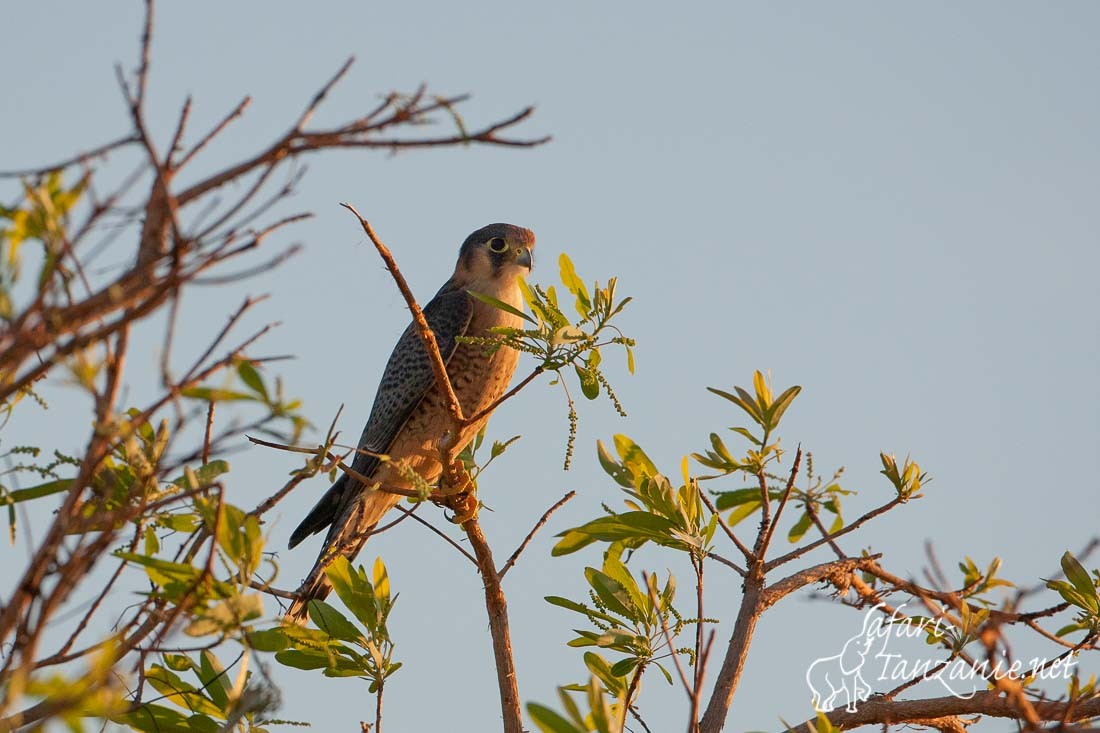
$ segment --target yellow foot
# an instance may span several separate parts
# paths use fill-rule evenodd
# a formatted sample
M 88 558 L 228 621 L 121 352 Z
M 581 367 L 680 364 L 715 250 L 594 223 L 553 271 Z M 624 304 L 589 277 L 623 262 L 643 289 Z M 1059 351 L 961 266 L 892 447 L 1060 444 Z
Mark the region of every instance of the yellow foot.
M 441 489 L 443 494 L 450 496 L 471 491 L 473 488 L 473 482 L 469 474 L 461 460 L 455 459 L 447 469 L 443 472 Z
M 442 504 L 455 513 L 451 521 L 457 524 L 461 524 L 477 516 L 479 504 L 476 494 L 476 486 L 461 460 L 455 459 L 443 473 L 441 484 L 441 492 L 444 496 Z
M 451 521 L 457 524 L 462 524 L 477 517 L 480 503 L 475 493 L 468 491 L 463 492 L 447 497 L 444 504 L 455 513 L 451 519 Z

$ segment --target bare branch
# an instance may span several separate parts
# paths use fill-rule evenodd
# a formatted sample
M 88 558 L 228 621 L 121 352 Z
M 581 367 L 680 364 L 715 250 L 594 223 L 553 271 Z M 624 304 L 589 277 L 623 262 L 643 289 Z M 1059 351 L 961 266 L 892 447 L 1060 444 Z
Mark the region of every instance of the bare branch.
M 779 557 L 770 560 L 765 563 L 764 570 L 769 571 L 800 557 L 813 550 L 853 531 L 869 521 L 891 510 L 905 501 L 896 496 L 888 502 L 866 513 L 851 523 L 833 533 L 795 549 Z
M 828 581 L 837 586 L 844 586 L 846 577 L 854 570 L 868 570 L 875 565 L 875 560 L 882 555 L 875 555 L 866 557 L 837 560 L 804 569 L 766 587 L 762 595 L 761 602 L 764 609 L 770 607 L 789 594 L 811 584 Z
M 801 462 L 802 456 L 801 444 L 799 445 L 792 465 L 787 483 L 774 517 L 767 525 L 767 529 L 757 547 L 756 552 L 757 557 L 763 559 L 769 546 L 775 530 L 783 511 L 788 503 Z
M 488 615 L 503 716 L 503 733 L 523 733 L 523 724 L 510 634 L 506 599 L 501 587 L 499 575 L 494 562 L 491 550 L 475 516 L 462 524 L 470 541 L 484 585 L 486 608 Z
M 294 131 L 299 132 L 311 121 L 312 116 L 331 90 L 346 74 L 349 71 L 355 60 L 355 56 L 350 56 L 341 66 L 331 79 L 322 86 L 314 96 L 303 113 L 294 126 Z
M 251 102 L 251 96 L 246 96 L 229 113 L 192 147 L 176 165 L 177 169 L 183 168 L 211 141 L 221 133 L 226 127 L 243 114 Z
M 468 418 L 464 421 L 465 425 L 476 425 L 484 418 L 491 414 L 499 405 L 516 395 L 544 371 L 541 366 L 536 368 L 518 384 L 493 402 L 488 406 L 471 417 Z
M 719 525 L 727 536 L 744 556 L 747 562 L 751 563 L 755 562 L 756 558 L 752 551 L 740 541 L 722 517 L 711 500 L 704 491 L 700 490 L 698 494 L 700 498 L 707 507 L 718 519 Z M 745 573 L 739 569 L 739 574 L 744 575 Z
M 536 523 L 499 572 L 499 579 L 502 580 L 507 572 L 512 568 L 525 548 L 526 548 L 537 532 L 548 520 L 551 514 L 576 496 L 576 491 L 570 491 L 547 510 Z
M 981 692 L 969 698 L 951 696 L 916 700 L 892 700 L 874 697 L 860 703 L 856 712 L 836 710 L 826 714 L 833 725 L 846 730 L 868 725 L 897 725 L 924 720 L 938 719 L 950 716 L 981 715 L 1000 718 L 1019 719 L 1019 712 L 1014 702 L 994 692 Z M 1036 713 L 1042 722 L 1072 722 L 1086 720 L 1100 715 L 1100 697 L 1084 701 L 1070 702 L 1038 701 L 1033 703 Z M 813 730 L 814 719 L 788 729 L 789 733 Z
M 0 178 L 17 178 L 41 176 L 51 172 L 87 162 L 93 159 L 105 156 L 112 151 L 132 145 L 140 142 L 140 137 L 132 133 L 120 138 L 83 152 L 72 157 L 49 165 L 32 168 L 0 171 Z
M 453 420 L 460 425 L 464 422 L 462 409 L 446 371 L 446 366 L 441 356 L 435 336 L 408 285 L 389 250 L 377 236 L 368 221 L 363 218 L 350 203 L 340 203 L 343 207 L 349 210 L 359 221 L 364 231 L 377 250 L 395 281 L 411 312 L 419 334 L 431 361 L 435 379 L 436 387 L 442 391 L 447 400 Z M 448 462 L 442 462 L 446 468 Z
M 411 510 L 404 507 L 398 504 L 394 507 L 427 528 L 438 536 L 442 538 L 474 564 L 478 564 L 477 559 L 454 540 L 429 522 L 414 514 L 415 508 Z
M 715 686 L 706 710 L 699 724 L 699 733 L 719 733 L 723 727 L 743 670 L 756 625 L 764 608 L 763 587 L 763 578 L 759 564 L 751 564 L 744 582 L 742 599 L 728 646 L 716 679 Z

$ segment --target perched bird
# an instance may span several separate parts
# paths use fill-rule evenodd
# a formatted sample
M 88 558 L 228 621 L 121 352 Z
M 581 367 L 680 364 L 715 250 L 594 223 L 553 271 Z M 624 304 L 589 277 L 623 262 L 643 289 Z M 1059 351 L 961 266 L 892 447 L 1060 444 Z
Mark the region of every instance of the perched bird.
M 533 265 L 534 234 L 528 229 L 498 222 L 474 231 L 462 244 L 454 273 L 422 310 L 433 331 L 450 380 L 465 416 L 474 416 L 497 400 L 507 390 L 520 353 L 505 346 L 488 355 L 483 345 L 458 342 L 460 336 L 494 337 L 489 329 L 499 326 L 520 327 L 519 317 L 470 296 L 470 291 L 487 295 L 522 310 L 523 298 L 517 279 L 528 275 Z M 453 425 L 447 397 L 436 385 L 431 362 L 414 322 L 401 335 L 386 365 L 352 467 L 355 472 L 383 486 L 411 488 L 396 466 L 403 463 L 429 482 L 435 482 L 442 473 L 438 444 Z M 308 600 L 324 598 L 331 589 L 323 573 L 326 558 L 336 553 L 352 558 L 359 552 L 372 528 L 402 497 L 398 494 L 376 490 L 345 473 L 334 483 L 292 533 L 288 547 L 293 548 L 309 536 L 329 528 L 318 559 L 286 615 L 299 621 L 307 615 Z M 488 418 L 488 414 L 452 438 L 456 454 L 477 434 Z M 386 462 L 371 454 L 384 454 L 390 458 Z

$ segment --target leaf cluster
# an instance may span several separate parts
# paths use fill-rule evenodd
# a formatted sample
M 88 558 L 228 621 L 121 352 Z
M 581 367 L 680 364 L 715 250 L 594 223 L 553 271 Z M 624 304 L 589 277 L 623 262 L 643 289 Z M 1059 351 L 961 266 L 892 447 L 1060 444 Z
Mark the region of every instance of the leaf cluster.
M 621 346 L 625 351 L 628 370 L 634 372 L 634 340 L 626 336 L 612 321 L 631 302 L 631 297 L 617 298 L 617 278 L 610 278 L 602 288 L 597 280 L 590 289 L 577 274 L 570 258 L 563 252 L 558 259 L 561 284 L 573 297 L 574 319 L 565 314 L 555 286 L 528 285 L 521 277 L 517 280 L 530 314 L 488 295 L 471 291 L 470 295 L 525 322 L 522 327 L 494 327 L 494 337 L 462 337 L 460 341 L 482 345 L 490 353 L 504 346 L 535 356 L 537 370 L 557 374 L 553 384 L 561 384 L 566 393 L 569 410 L 570 430 L 565 463 L 567 469 L 571 460 L 576 432 L 577 413 L 562 374 L 571 366 L 579 383 L 581 392 L 588 400 L 595 400 L 602 391 L 624 417 L 625 411 L 601 366 L 603 362 L 602 348 L 613 345 Z
M 308 607 L 309 618 L 316 628 L 307 628 L 288 623 L 265 632 L 264 650 L 276 652 L 276 659 L 284 665 L 305 670 L 320 669 L 325 677 L 358 677 L 369 681 L 369 692 L 378 693 L 387 681 L 402 665 L 393 661 L 394 645 L 386 623 L 398 596 L 391 597 L 388 573 L 381 559 L 376 559 L 370 576 L 362 566 L 354 567 L 341 555 L 326 570 L 326 575 L 341 601 L 358 622 L 359 627 L 333 605 L 319 600 L 310 600 Z

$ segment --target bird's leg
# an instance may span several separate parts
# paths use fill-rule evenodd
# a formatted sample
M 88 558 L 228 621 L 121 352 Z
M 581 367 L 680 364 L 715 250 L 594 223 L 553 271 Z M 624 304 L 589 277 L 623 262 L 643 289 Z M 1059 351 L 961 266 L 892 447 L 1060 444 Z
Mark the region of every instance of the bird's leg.
M 445 496 L 443 504 L 454 512 L 451 522 L 461 524 L 476 517 L 479 506 L 479 501 L 476 494 L 476 486 L 461 460 L 457 459 L 449 462 L 442 475 L 441 480 L 443 484 L 441 493 Z

